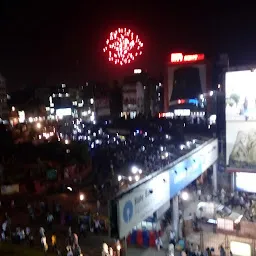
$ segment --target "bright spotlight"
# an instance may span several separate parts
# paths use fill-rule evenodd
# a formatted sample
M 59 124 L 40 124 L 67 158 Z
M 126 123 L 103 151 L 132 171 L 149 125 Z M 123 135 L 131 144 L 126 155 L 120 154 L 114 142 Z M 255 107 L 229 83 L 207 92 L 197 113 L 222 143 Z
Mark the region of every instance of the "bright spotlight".
M 121 181 L 122 180 L 122 176 L 120 175 L 118 175 L 118 181 Z
M 72 188 L 68 186 L 67 189 L 68 190 L 72 192 Z
M 80 194 L 79 197 L 80 201 L 83 201 L 85 198 L 84 194 Z
M 69 140 L 67 139 L 66 138 L 64 142 L 66 145 L 69 144 Z
M 132 180 L 132 177 L 130 176 L 129 175 L 128 179 L 131 183 Z
M 138 167 L 134 166 L 131 168 L 132 173 L 135 174 L 139 171 Z
M 184 201 L 187 201 L 189 199 L 189 195 L 188 192 L 184 191 L 185 192 L 182 192 L 181 196 Z
M 139 174 L 142 174 L 142 169 L 139 169 Z

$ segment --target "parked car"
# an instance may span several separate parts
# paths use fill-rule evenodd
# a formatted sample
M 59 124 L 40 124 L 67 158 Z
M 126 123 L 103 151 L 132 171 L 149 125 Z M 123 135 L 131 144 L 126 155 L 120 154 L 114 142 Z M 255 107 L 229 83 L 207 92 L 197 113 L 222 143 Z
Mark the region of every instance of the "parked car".
M 221 217 L 223 218 L 229 216 L 232 212 L 232 211 L 229 207 L 213 202 L 199 202 L 197 206 L 196 212 L 196 216 L 197 218 L 202 220 L 203 219 L 207 220 L 210 219 L 217 219 L 217 217 Z

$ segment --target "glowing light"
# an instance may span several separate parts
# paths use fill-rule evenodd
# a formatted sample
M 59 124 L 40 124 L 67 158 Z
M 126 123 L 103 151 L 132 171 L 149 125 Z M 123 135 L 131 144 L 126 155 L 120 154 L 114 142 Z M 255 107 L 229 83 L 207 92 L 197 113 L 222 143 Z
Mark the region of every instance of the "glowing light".
M 204 54 L 195 54 L 185 55 L 181 53 L 173 53 L 171 54 L 171 58 L 170 62 L 173 63 L 185 63 L 201 61 L 205 59 L 205 58 Z
M 143 44 L 137 35 L 129 29 L 125 28 L 119 28 L 113 32 L 109 33 L 109 38 L 106 40 L 106 44 L 104 48 L 103 47 L 103 51 L 108 57 L 109 62 L 113 62 L 115 64 L 123 65 L 128 64 L 135 60 L 139 55 L 142 55 L 142 52 Z
M 183 192 L 182 192 L 181 196 L 183 200 L 187 201 L 189 198 L 189 194 L 185 191 Z
M 85 199 L 85 195 L 84 194 L 80 194 L 79 197 L 80 201 L 83 201 Z
M 42 126 L 41 123 L 37 123 L 36 126 L 39 130 Z
M 136 182 L 139 181 L 140 177 L 139 175 L 135 175 L 135 177 L 134 177 Z

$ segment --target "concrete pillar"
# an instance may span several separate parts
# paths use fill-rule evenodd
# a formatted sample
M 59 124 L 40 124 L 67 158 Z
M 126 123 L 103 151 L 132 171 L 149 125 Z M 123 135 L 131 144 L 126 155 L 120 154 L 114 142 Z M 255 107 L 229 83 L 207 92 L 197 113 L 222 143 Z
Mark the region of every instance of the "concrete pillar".
M 213 165 L 213 177 L 212 181 L 213 183 L 213 188 L 214 192 L 217 192 L 218 191 L 218 187 L 217 172 L 217 163 L 216 161 Z
M 234 192 L 236 187 L 236 174 L 237 173 L 233 172 L 231 174 L 231 191 Z
M 173 206 L 172 209 L 173 213 L 172 218 L 172 229 L 175 233 L 176 234 L 176 238 L 180 237 L 179 236 L 179 207 L 179 202 L 178 197 L 177 195 L 173 197 L 172 202 Z

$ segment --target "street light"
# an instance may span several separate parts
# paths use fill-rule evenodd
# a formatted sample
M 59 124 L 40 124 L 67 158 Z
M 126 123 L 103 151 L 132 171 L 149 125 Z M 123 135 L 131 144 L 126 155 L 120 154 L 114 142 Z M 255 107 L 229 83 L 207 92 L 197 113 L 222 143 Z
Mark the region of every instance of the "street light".
M 181 198 L 185 201 L 187 201 L 189 199 L 189 195 L 188 192 L 184 191 L 183 193 L 182 191 Z
M 137 166 L 133 166 L 131 169 L 132 173 L 135 174 L 139 171 L 138 167 Z
M 85 195 L 81 193 L 79 196 L 80 201 L 84 201 L 85 197 Z
M 138 174 L 136 173 L 142 174 L 142 170 L 136 166 L 132 166 L 131 171 L 133 174 Z

